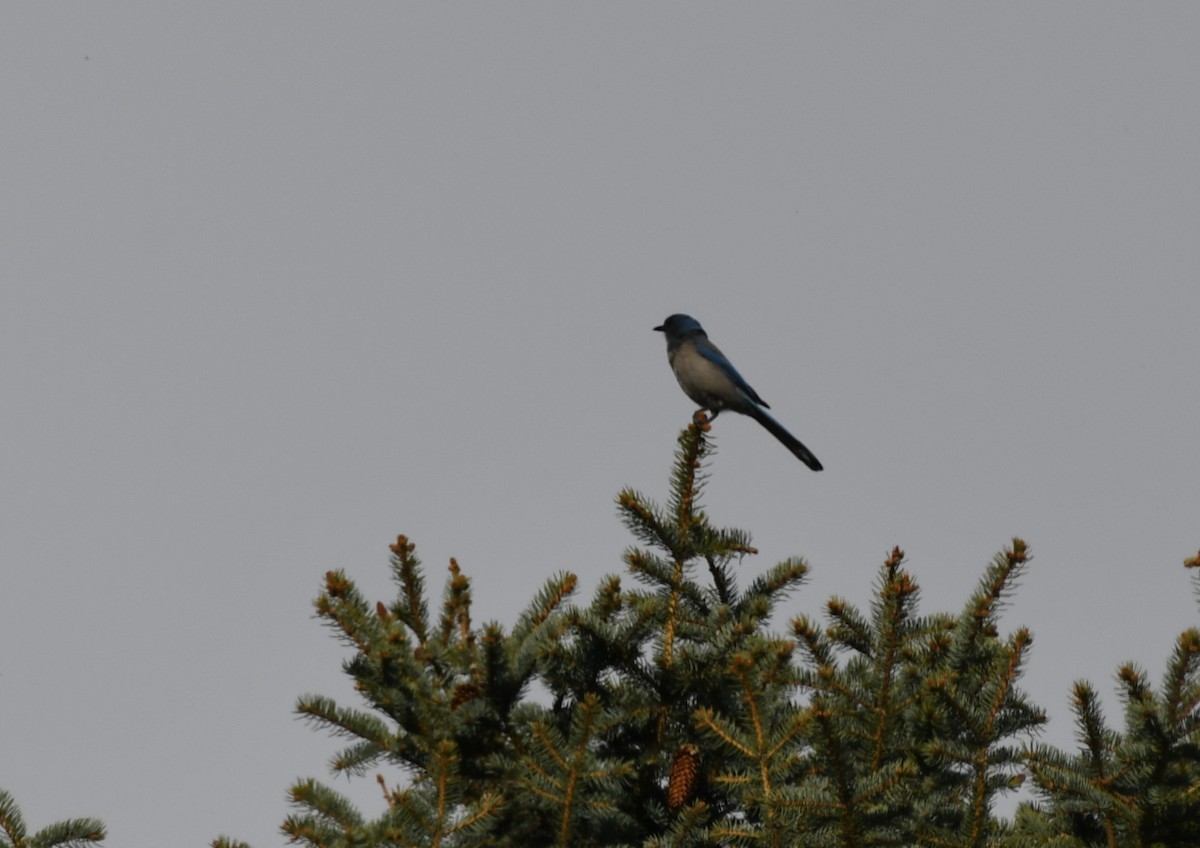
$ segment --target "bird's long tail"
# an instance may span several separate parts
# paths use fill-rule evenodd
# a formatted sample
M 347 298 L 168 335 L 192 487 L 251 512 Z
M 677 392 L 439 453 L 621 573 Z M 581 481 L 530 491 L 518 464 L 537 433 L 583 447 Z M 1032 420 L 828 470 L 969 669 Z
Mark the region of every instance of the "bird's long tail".
M 824 468 L 819 461 L 809 450 L 772 416 L 760 407 L 756 405 L 751 405 L 748 414 L 756 420 L 792 452 L 798 458 L 814 471 L 820 471 Z

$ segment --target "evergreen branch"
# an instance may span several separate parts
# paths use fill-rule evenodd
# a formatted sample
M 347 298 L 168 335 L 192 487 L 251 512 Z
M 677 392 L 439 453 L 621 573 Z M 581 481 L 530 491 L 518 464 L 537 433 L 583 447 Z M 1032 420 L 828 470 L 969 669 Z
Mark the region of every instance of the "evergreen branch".
M 315 817 L 292 814 L 286 817 L 280 829 L 293 842 L 301 842 L 313 848 L 342 848 L 351 844 L 345 833 L 335 826 L 321 821 Z
M 729 724 L 720 718 L 711 707 L 702 707 L 697 710 L 694 717 L 695 726 L 702 731 L 706 731 L 727 747 L 748 759 L 752 759 L 754 755 L 754 747 L 742 740 L 739 733 Z
M 767 602 L 766 609 L 768 616 L 776 603 L 786 598 L 793 591 L 802 586 L 807 579 L 809 566 L 802 558 L 794 557 L 778 563 L 762 575 L 752 580 L 743 594 L 734 606 L 735 614 L 739 614 L 760 599 Z
M 523 643 L 556 615 L 573 594 L 578 582 L 577 576 L 569 572 L 563 572 L 550 579 L 535 595 L 532 601 L 521 614 L 512 631 L 512 638 L 519 643 Z
M 1009 639 L 1002 654 L 1004 668 L 994 680 L 995 692 L 985 717 L 983 737 L 989 739 L 993 738 L 993 731 L 998 721 L 997 717 L 1003 709 L 1010 706 L 1010 694 L 1020 673 L 1025 655 L 1032 643 L 1032 636 L 1027 628 L 1019 628 Z
M 340 569 L 325 573 L 325 589 L 314 603 L 319 618 L 327 625 L 339 631 L 343 642 L 363 653 L 367 653 L 380 632 L 380 623 L 378 618 L 372 614 L 366 602 L 353 582 Z
M 872 771 L 878 770 L 883 764 L 889 730 L 897 715 L 896 705 L 892 701 L 900 660 L 904 653 L 906 642 L 914 636 L 911 616 L 918 594 L 918 587 L 907 572 L 900 568 L 904 557 L 903 551 L 896 545 L 884 564 L 878 586 L 875 615 L 880 624 L 872 650 L 877 659 L 878 688 L 875 703 L 876 720 L 873 738 Z
M 996 618 L 1003 607 L 1007 592 L 1016 588 L 1017 582 L 1030 558 L 1025 541 L 1015 537 L 1010 547 L 995 557 L 959 618 L 959 625 L 951 645 L 951 659 L 957 669 L 964 669 L 980 660 L 978 653 L 982 643 L 996 636 Z
M 29 839 L 29 848 L 79 848 L 99 842 L 107 837 L 103 823 L 94 818 L 80 818 L 67 820 L 52 824 L 40 830 Z
M 819 627 L 806 616 L 801 615 L 792 620 L 792 628 L 793 634 L 799 641 L 804 648 L 811 661 L 817 667 L 817 674 L 824 676 L 831 676 L 835 665 L 832 648 Z
M 398 598 L 392 610 L 395 614 L 416 636 L 418 644 L 425 644 L 429 637 L 429 625 L 428 610 L 425 598 L 425 587 L 419 559 L 415 556 L 415 546 L 405 535 L 399 535 L 395 543 L 390 546 L 393 577 L 399 588 Z
M 386 748 L 389 732 L 384 722 L 372 715 L 352 708 L 340 708 L 335 701 L 324 696 L 310 695 L 302 697 L 298 700 L 295 710 L 301 717 L 336 736 L 355 738 L 381 748 Z
M 871 692 L 850 684 L 847 675 L 841 674 L 835 666 L 829 666 L 817 669 L 816 674 L 806 675 L 803 679 L 804 684 L 813 689 L 833 697 L 845 706 L 865 714 L 874 713 L 875 709 L 871 699 Z
M 307 779 L 294 784 L 290 791 L 290 799 L 293 804 L 306 808 L 313 815 L 344 830 L 360 826 L 364 823 L 363 818 L 351 802 L 339 793 L 313 779 Z
M 857 786 L 856 803 L 862 806 L 885 803 L 887 796 L 898 793 L 907 793 L 912 781 L 918 774 L 916 767 L 910 760 L 896 760 L 869 772 Z
M 591 607 L 585 610 L 570 608 L 562 617 L 561 632 L 547 642 L 544 650 L 540 655 L 540 670 L 544 680 L 560 703 L 569 696 L 578 701 L 591 691 L 607 695 L 619 679 L 617 670 L 630 668 L 639 659 L 645 639 L 650 635 L 651 626 L 647 617 L 637 614 L 637 605 L 626 606 L 624 597 L 619 593 L 619 583 L 614 580 L 600 590 Z M 630 614 L 621 616 L 614 614 L 624 607 Z
M 743 654 L 733 658 L 732 670 L 742 686 L 742 700 L 745 711 L 745 720 L 753 731 L 754 749 L 758 754 L 758 763 L 763 782 L 762 790 L 765 798 L 770 798 L 770 785 L 767 768 L 762 756 L 765 751 L 767 743 L 767 733 L 758 701 L 759 689 L 752 675 L 754 664 L 753 659 Z
M 492 845 L 488 833 L 506 802 L 499 792 L 485 791 L 474 801 L 466 804 L 463 799 L 467 787 L 460 774 L 461 756 L 454 742 L 444 738 L 433 747 L 428 770 L 419 784 L 406 790 L 393 792 L 385 788 L 390 813 L 373 828 L 385 835 L 387 844 L 422 845 Z
M 841 737 L 838 715 L 821 696 L 814 696 L 807 710 L 819 732 L 820 740 L 823 745 L 823 765 L 827 772 L 824 777 L 832 786 L 834 799 L 832 805 L 836 820 L 835 827 L 843 844 L 856 846 L 860 839 L 853 781 L 854 768 L 848 756 L 848 750 Z
M 675 551 L 681 547 L 686 537 L 679 535 L 671 525 L 668 518 L 652 506 L 642 495 L 631 489 L 624 489 L 617 496 L 618 513 L 627 529 L 645 544 Z
M 219 836 L 210 843 L 210 848 L 252 848 L 248 843 L 228 837 L 223 836 Z
M 675 564 L 669 563 L 658 556 L 637 548 L 630 548 L 625 551 L 623 558 L 632 574 L 641 581 L 650 585 L 669 590 L 672 588 Z
M 103 823 L 96 818 L 81 818 L 65 820 L 48 825 L 31 836 L 27 836 L 27 828 L 22 814 L 13 796 L 5 790 L 0 789 L 0 847 L 5 848 L 71 848 L 78 848 L 105 840 L 106 832 Z
M 467 644 L 471 640 L 470 613 L 471 602 L 470 579 L 463 574 L 456 560 L 451 558 L 448 568 L 450 575 L 443 593 L 443 602 L 440 620 L 439 638 L 443 647 L 449 647 L 454 644 Z
M 477 700 L 487 708 L 489 717 L 486 722 L 500 732 L 506 733 L 511 729 L 508 723 L 512 711 L 520 702 L 527 687 L 537 671 L 537 663 L 547 644 L 552 645 L 558 630 L 546 633 L 547 627 L 528 634 L 522 641 L 504 634 L 503 627 L 492 621 L 485 626 L 481 642 L 481 650 L 461 666 L 453 684 L 449 706 L 452 714 L 464 705 Z M 495 740 L 489 740 L 487 745 L 495 745 Z
M 826 631 L 829 638 L 838 645 L 859 654 L 865 658 L 872 657 L 876 647 L 875 642 L 877 638 L 871 622 L 865 618 L 859 610 L 842 598 L 834 596 L 827 601 L 825 606 L 826 614 L 831 623 Z
M 310 779 L 294 784 L 290 790 L 290 800 L 293 806 L 305 809 L 306 813 L 288 815 L 281 828 L 292 841 L 303 842 L 315 848 L 340 848 L 354 844 L 364 830 L 364 819 L 348 800 L 336 792 L 314 780 Z
M 658 610 L 653 616 L 662 628 L 682 618 L 706 622 L 712 613 L 712 595 L 692 579 L 688 579 L 689 565 L 687 561 L 675 560 L 668 562 L 642 551 L 632 550 L 626 552 L 626 560 L 632 573 L 642 582 L 657 590 L 653 595 L 645 596 L 631 592 L 627 599 L 634 604 L 647 604 Z
M 724 606 L 734 605 L 737 593 L 736 580 L 727 560 L 706 553 L 705 558 L 713 584 L 713 590 L 717 603 Z
M 750 535 L 740 530 L 728 529 L 719 530 L 711 527 L 700 514 L 690 525 L 691 535 L 688 551 L 698 552 L 704 558 L 713 581 L 713 591 L 719 604 L 732 605 L 737 602 L 737 586 L 731 564 L 735 557 L 740 562 L 743 557 L 759 553 L 750 543 Z
M 1162 698 L 1166 721 L 1172 726 L 1179 726 L 1195 712 L 1200 695 L 1200 688 L 1197 684 L 1197 671 L 1200 666 L 1200 630 L 1190 628 L 1180 634 L 1165 675 Z
M 730 528 L 720 529 L 714 528 L 705 520 L 699 520 L 690 524 L 692 541 L 695 549 L 705 551 L 707 555 L 722 560 L 727 560 L 757 554 L 758 550 L 752 545 L 750 535 L 744 531 Z
M 675 517 L 677 536 L 681 542 L 690 538 L 693 524 L 704 519 L 697 511 L 697 505 L 707 478 L 702 469 L 703 459 L 712 452 L 704 434 L 711 426 L 706 422 L 702 425 L 694 419 L 681 433 L 677 440 L 678 446 L 671 482 L 670 510 Z
M 781 700 L 785 700 L 789 691 L 800 684 L 800 676 L 793 662 L 793 656 L 795 652 L 795 643 L 789 640 L 771 639 L 764 644 L 764 659 L 760 671 L 763 683 L 776 691 Z M 797 715 L 799 711 L 793 710 Z
M 600 621 L 609 622 L 622 610 L 624 603 L 619 575 L 608 575 L 597 588 L 589 613 Z
M 597 738 L 613 721 L 602 707 L 598 696 L 593 693 L 580 700 L 571 718 L 569 739 L 545 722 L 534 721 L 529 728 L 534 744 L 530 752 L 523 756 L 524 775 L 518 778 L 524 788 L 542 801 L 545 808 L 557 818 L 555 845 L 567 846 L 576 842 L 578 830 L 595 814 L 610 817 L 619 814 L 619 806 L 612 801 L 624 780 L 634 774 L 631 765 L 623 761 L 601 759 L 595 752 Z
M 663 629 L 662 644 L 660 659 L 665 668 L 670 668 L 673 663 L 675 635 L 679 616 L 679 601 L 680 589 L 679 585 L 682 581 L 683 563 L 676 561 L 674 569 L 673 580 L 674 584 L 669 591 Z
M 7 840 L 7 845 L 3 848 L 19 848 L 25 844 L 26 828 L 20 809 L 11 794 L 0 788 L 0 829 L 4 834 Z
M 1153 696 L 1149 686 L 1148 675 L 1133 663 L 1125 663 L 1118 670 L 1117 676 L 1119 682 L 1123 685 L 1122 700 L 1130 707 L 1143 707 L 1142 718 L 1153 720 L 1153 712 L 1144 708 L 1152 704 Z
M 373 742 L 360 742 L 344 749 L 332 758 L 330 765 L 331 771 L 335 774 L 344 774 L 356 776 L 363 776 L 370 769 L 376 766 L 387 753 L 386 749 Z
M 729 669 L 737 684 L 739 694 L 734 721 L 722 718 L 711 708 L 698 709 L 694 716 L 695 726 L 700 732 L 712 737 L 734 757 L 715 772 L 714 782 L 739 791 L 737 808 L 748 817 L 736 823 L 726 823 L 716 829 L 721 838 L 764 839 L 771 845 L 792 844 L 798 832 L 784 819 L 786 788 L 795 758 L 790 752 L 798 750 L 798 739 L 805 720 L 805 713 L 795 709 L 780 696 L 793 677 L 790 662 L 792 644 L 759 636 L 752 641 L 748 649 L 734 655 Z
M 1193 571 L 1191 575 L 1193 586 L 1193 592 L 1198 602 L 1200 602 L 1200 551 L 1196 556 L 1184 560 L 1184 567 Z
M 707 839 L 708 833 L 705 827 L 710 817 L 710 808 L 705 802 L 698 800 L 680 809 L 667 832 L 644 842 L 646 848 L 699 848 L 713 844 Z
M 1076 715 L 1077 735 L 1085 754 L 1090 773 L 1095 780 L 1102 783 L 1108 780 L 1108 770 L 1116 740 L 1111 732 L 1107 729 L 1097 694 L 1086 681 L 1078 681 L 1074 687 L 1072 706 Z

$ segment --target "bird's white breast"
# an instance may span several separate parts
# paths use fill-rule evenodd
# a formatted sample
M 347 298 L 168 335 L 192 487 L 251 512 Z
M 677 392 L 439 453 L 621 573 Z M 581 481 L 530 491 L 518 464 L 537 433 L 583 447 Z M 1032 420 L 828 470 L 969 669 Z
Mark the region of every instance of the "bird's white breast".
M 731 400 L 739 398 L 741 393 L 734 382 L 721 368 L 698 353 L 692 344 L 685 343 L 676 350 L 671 360 L 671 365 L 682 389 L 695 402 L 706 408 L 717 409 L 729 406 Z

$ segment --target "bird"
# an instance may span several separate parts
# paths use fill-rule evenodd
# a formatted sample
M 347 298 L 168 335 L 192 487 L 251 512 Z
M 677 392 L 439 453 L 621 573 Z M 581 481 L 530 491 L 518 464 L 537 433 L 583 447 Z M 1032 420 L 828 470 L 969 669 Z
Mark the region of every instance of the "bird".
M 807 447 L 765 410 L 770 407 L 746 381 L 716 345 L 708 339 L 707 334 L 698 321 L 687 314 L 673 314 L 653 330 L 664 333 L 669 364 L 683 392 L 705 411 L 711 413 L 710 420 L 715 420 L 720 411 L 729 410 L 751 417 L 765 428 L 813 471 L 821 471 L 823 466 Z

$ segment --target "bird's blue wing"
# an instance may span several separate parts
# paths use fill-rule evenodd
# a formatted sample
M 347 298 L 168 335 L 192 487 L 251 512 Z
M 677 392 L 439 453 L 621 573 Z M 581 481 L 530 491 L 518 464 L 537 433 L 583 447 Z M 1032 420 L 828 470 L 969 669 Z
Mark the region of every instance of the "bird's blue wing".
M 768 408 L 770 407 L 745 380 L 719 348 L 704 336 L 693 339 L 696 351 L 705 359 L 720 368 L 747 397 L 755 403 Z

